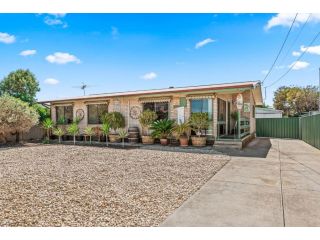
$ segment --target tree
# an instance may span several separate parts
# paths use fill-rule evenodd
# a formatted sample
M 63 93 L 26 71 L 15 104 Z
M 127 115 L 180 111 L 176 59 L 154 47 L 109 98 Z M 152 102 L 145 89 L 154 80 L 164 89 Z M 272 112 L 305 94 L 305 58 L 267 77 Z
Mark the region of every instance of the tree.
M 277 89 L 274 95 L 274 108 L 281 110 L 283 110 L 285 115 L 290 116 L 298 116 L 305 112 L 313 111 L 318 109 L 318 94 L 316 86 L 296 87 L 288 87 L 284 86 Z
M 28 105 L 28 104 L 18 99 L 8 95 L 4 94 L 5 95 L 0 96 L 0 134 L 5 138 L 10 134 L 17 134 L 17 141 L 19 141 L 19 133 L 25 132 L 29 131 L 31 127 L 32 127 L 38 123 L 39 116 L 36 110 Z
M 49 144 L 50 138 L 50 132 L 54 127 L 54 123 L 51 118 L 46 118 L 42 123 L 42 127 L 46 130 L 47 134 L 47 140 Z
M 79 132 L 80 130 L 78 126 L 78 124 L 75 120 L 67 129 L 67 131 L 68 133 L 73 135 L 73 140 L 75 146 L 76 143 L 76 136 Z
M 103 134 L 106 138 L 106 144 L 108 147 L 108 137 L 110 130 L 110 125 L 106 122 L 104 123 L 103 124 L 101 128 Z
M 53 129 L 53 134 L 57 136 L 58 136 L 59 140 L 59 143 L 61 143 L 61 138 L 65 133 L 64 129 L 60 127 L 56 127 L 58 128 Z
M 14 71 L 12 72 L 0 82 L 0 95 L 2 95 L 6 93 L 10 95 L 11 96 L 18 98 L 25 102 L 32 104 L 36 102 L 36 94 L 39 90 L 40 92 L 39 84 L 34 74 L 28 70 L 19 69 L 19 70 Z
M 50 118 L 50 109 L 47 107 L 45 107 L 40 104 L 35 104 L 31 106 L 38 112 L 39 116 L 39 121 L 42 122 L 46 119 L 49 118 Z

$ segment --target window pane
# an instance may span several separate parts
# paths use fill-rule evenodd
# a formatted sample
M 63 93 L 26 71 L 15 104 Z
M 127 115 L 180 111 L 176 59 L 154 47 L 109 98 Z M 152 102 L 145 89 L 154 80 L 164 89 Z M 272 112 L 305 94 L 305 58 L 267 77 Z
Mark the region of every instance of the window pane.
M 97 105 L 88 105 L 88 123 L 91 124 L 98 124 L 99 122 L 98 116 Z
M 191 100 L 191 111 L 192 113 L 201 112 L 209 112 L 208 104 L 209 100 L 212 100 L 210 99 L 195 99 Z M 212 110 L 212 107 L 211 108 Z
M 164 103 L 155 103 L 156 112 L 158 117 L 158 121 L 160 119 L 167 119 L 168 117 L 168 103 L 166 102 L 162 102 Z
M 144 103 L 143 105 L 143 109 L 144 111 L 147 110 L 155 111 L 155 103 Z
M 69 124 L 73 122 L 73 106 L 65 106 L 64 109 L 64 115 L 66 123 Z
M 99 104 L 98 106 L 97 104 L 98 114 L 98 123 L 101 124 L 102 124 L 101 117 L 107 113 L 108 111 L 108 105 L 106 104 Z
M 64 107 L 62 106 L 57 106 L 56 109 L 56 120 L 59 124 L 60 123 L 65 121 L 64 116 Z

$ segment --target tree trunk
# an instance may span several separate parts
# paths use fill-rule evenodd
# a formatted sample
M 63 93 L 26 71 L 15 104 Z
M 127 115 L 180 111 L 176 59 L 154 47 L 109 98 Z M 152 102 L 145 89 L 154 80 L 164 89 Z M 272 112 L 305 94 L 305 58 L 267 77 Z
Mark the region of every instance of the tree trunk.
M 108 148 L 108 136 L 106 134 L 106 145 Z
M 124 137 L 122 140 L 122 145 L 124 149 Z
M 73 136 L 74 144 L 74 146 L 76 142 L 76 138 L 74 134 Z
M 59 144 L 61 144 L 61 136 L 59 136 Z
M 91 135 L 89 136 L 90 140 L 90 144 L 92 144 L 92 136 Z

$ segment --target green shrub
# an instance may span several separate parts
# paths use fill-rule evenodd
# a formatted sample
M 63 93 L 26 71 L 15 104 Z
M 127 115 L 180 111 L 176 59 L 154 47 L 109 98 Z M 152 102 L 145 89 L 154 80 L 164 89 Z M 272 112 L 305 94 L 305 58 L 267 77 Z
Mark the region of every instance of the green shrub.
M 190 124 L 192 129 L 193 130 L 195 131 L 197 136 L 201 136 L 203 130 L 204 130 L 208 129 L 209 125 L 209 122 L 208 113 L 203 113 L 197 112 L 199 113 L 192 113 L 190 118 L 189 121 Z
M 149 129 L 151 125 L 157 118 L 157 114 L 155 112 L 148 109 L 142 112 L 139 117 L 139 121 L 142 127 L 142 128 L 146 130 L 146 134 L 149 135 Z
M 168 135 L 172 132 L 173 126 L 175 122 L 174 120 L 166 119 L 160 119 L 162 120 L 158 120 L 154 122 L 153 122 L 150 129 L 153 130 L 152 135 L 154 138 L 158 138 L 163 139 L 167 138 Z
M 102 122 L 104 123 L 108 123 L 110 127 L 113 131 L 115 134 L 117 130 L 117 129 L 125 127 L 125 120 L 123 115 L 119 112 L 112 112 L 105 114 L 102 118 Z

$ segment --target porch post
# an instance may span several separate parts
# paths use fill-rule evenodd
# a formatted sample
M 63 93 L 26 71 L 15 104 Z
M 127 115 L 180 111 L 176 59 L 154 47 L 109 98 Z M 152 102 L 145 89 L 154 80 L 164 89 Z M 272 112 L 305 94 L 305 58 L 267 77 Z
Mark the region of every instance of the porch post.
M 217 127 L 218 117 L 218 107 L 217 98 L 216 95 L 213 99 L 213 115 L 212 119 L 213 119 L 212 123 L 213 125 L 212 127 L 213 131 L 213 135 L 215 139 L 217 138 L 218 134 L 217 135 L 218 131 Z
M 229 119 L 227 118 L 229 118 L 228 113 L 228 104 L 229 106 L 228 101 L 227 99 L 225 102 L 226 106 L 225 107 L 226 113 L 225 111 L 226 116 L 225 125 L 225 133 L 227 136 L 229 132 L 227 131 L 229 131 L 228 127 L 228 123 Z

